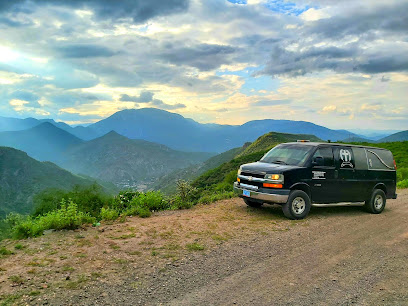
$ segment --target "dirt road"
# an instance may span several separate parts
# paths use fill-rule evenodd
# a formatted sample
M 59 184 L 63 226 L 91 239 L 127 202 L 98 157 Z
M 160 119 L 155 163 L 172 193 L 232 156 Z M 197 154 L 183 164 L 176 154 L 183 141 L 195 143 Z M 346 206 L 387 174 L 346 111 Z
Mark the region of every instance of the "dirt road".
M 233 199 L 187 211 L 163 213 L 146 221 L 134 220 L 130 222 L 151 222 L 157 230 L 163 223 L 167 224 L 166 231 L 175 226 L 174 220 L 179 220 L 190 234 L 183 236 L 181 232 L 173 237 L 177 240 L 189 239 L 207 246 L 204 251 L 182 251 L 175 260 L 168 260 L 165 255 L 161 261 L 152 261 L 143 256 L 133 265 L 125 265 L 122 270 L 115 271 L 100 280 L 89 283 L 77 290 L 52 289 L 38 299 L 26 299 L 25 302 L 33 304 L 46 303 L 53 305 L 135 305 L 139 304 L 200 305 L 377 305 L 408 305 L 408 190 L 400 190 L 398 200 L 388 200 L 386 210 L 381 215 L 373 215 L 365 212 L 359 207 L 314 208 L 305 221 L 291 221 L 284 219 L 279 207 L 247 208 L 240 199 Z M 88 258 L 88 264 L 94 262 L 97 270 L 97 260 Z M 206 237 L 209 228 L 215 229 L 210 233 L 211 239 Z M 133 245 L 130 239 L 122 248 Z M 162 248 L 155 248 L 153 252 L 161 252 Z M 164 235 L 158 233 L 157 238 L 163 239 Z M 223 242 L 211 244 L 209 240 Z M 222 236 L 214 236 L 215 231 Z

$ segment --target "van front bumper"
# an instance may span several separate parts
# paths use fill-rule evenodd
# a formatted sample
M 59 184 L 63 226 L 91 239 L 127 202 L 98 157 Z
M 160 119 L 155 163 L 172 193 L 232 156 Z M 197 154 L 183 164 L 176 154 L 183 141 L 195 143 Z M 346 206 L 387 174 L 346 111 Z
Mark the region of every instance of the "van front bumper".
M 282 189 L 268 189 L 266 192 L 265 188 L 261 188 L 261 190 L 255 190 L 251 189 L 251 186 L 245 187 L 244 184 L 239 184 L 238 182 L 234 182 L 234 193 L 240 197 L 244 198 L 253 199 L 262 202 L 272 203 L 283 204 L 287 202 L 289 196 L 290 190 Z M 242 192 L 245 190 L 250 192 L 250 196 L 244 196 Z

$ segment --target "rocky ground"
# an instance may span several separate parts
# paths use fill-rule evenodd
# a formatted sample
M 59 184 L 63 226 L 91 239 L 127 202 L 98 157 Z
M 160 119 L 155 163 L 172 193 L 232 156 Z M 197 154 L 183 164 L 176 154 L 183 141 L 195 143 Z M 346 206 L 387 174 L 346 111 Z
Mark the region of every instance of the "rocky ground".
M 247 208 L 241 199 L 227 200 L 189 210 L 160 212 L 147 219 L 129 218 L 123 223 L 103 224 L 101 228 L 87 228 L 74 232 L 50 233 L 39 238 L 21 241 L 6 241 L 1 244 L 14 253 L 0 257 L 0 290 L 3 303 L 12 304 L 89 305 L 135 305 L 139 304 L 200 305 L 313 305 L 408 305 L 408 190 L 399 190 L 399 199 L 388 201 L 385 211 L 379 215 L 368 214 L 359 207 L 314 208 L 306 220 L 292 221 L 284 218 L 279 206 L 266 206 L 259 209 Z

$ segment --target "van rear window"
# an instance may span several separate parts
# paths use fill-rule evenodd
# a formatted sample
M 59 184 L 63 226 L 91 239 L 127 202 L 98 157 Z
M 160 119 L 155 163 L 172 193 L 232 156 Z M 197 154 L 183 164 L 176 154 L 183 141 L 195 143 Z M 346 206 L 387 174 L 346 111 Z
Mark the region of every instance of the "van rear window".
M 373 149 L 368 149 L 367 147 L 366 152 L 367 152 L 368 166 L 370 170 L 394 170 L 393 159 L 392 153 L 391 152 L 387 150 Z

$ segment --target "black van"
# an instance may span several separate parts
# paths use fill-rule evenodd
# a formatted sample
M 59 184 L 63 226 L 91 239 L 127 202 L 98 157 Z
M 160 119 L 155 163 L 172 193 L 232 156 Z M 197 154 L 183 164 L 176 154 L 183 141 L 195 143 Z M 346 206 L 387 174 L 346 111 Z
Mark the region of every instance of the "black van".
M 259 207 L 264 203 L 281 204 L 285 216 L 291 219 L 301 219 L 307 216 L 312 204 L 322 204 L 360 202 L 364 202 L 364 206 L 369 212 L 377 214 L 382 212 L 386 203 L 386 199 L 396 199 L 396 166 L 391 152 L 385 149 L 355 145 L 299 141 L 292 143 L 286 143 L 278 145 L 265 154 L 260 161 L 243 165 L 239 168 L 237 180 L 234 184 L 234 192 L 245 200 L 246 204 L 253 207 Z

